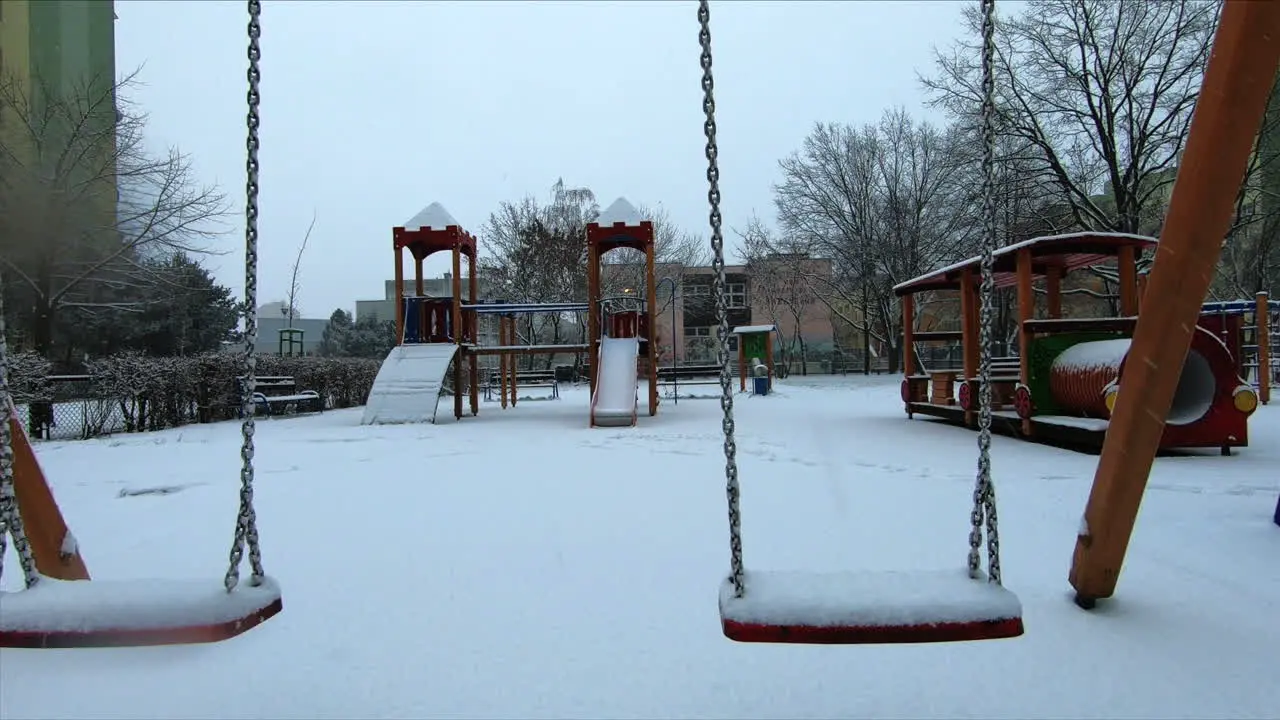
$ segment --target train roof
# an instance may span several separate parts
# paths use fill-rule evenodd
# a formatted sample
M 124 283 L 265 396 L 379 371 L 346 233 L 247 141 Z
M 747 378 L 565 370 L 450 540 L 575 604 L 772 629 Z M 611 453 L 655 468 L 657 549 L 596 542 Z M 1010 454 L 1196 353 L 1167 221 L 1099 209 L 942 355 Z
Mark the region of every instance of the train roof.
M 1081 232 L 1068 234 L 1038 237 L 1000 248 L 994 253 L 994 271 L 996 287 L 1007 287 L 1016 284 L 1016 259 L 1018 251 L 1027 249 L 1031 251 L 1033 275 L 1044 275 L 1049 267 L 1058 267 L 1064 275 L 1074 270 L 1098 265 L 1116 257 L 1122 248 L 1131 247 L 1140 250 L 1156 246 L 1158 242 L 1154 237 L 1119 233 Z M 893 290 L 898 297 L 929 291 L 959 289 L 961 276 L 967 270 L 979 273 L 981 257 L 973 257 L 896 285 Z

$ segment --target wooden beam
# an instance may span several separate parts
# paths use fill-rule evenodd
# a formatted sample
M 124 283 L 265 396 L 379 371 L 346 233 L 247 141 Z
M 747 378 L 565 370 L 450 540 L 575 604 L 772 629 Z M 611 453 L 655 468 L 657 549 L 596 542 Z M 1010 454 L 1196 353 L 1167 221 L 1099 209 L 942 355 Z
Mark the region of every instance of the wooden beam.
M 456 242 L 452 249 L 452 299 L 451 306 L 453 335 L 456 343 L 460 345 L 464 344 L 461 309 L 462 300 L 461 285 L 461 248 Z M 460 420 L 463 415 L 464 358 L 460 354 L 455 356 L 454 367 L 454 410 L 455 418 Z
M 1125 316 L 1132 316 L 1138 314 L 1138 286 L 1136 264 L 1136 250 L 1130 246 L 1121 247 L 1118 253 L 1118 276 L 1120 307 L 1120 315 Z
M 648 331 L 647 356 L 649 388 L 649 415 L 654 416 L 657 412 L 659 403 L 657 369 L 658 364 L 657 347 L 657 306 L 656 287 L 655 250 L 652 242 L 648 242 L 646 246 L 646 289 L 647 295 Z
M 1271 367 L 1270 342 L 1271 338 L 1269 296 L 1268 292 L 1259 292 L 1256 297 L 1255 326 L 1255 334 L 1258 347 L 1258 363 L 1259 401 L 1264 405 L 1269 403 L 1272 376 Z
M 1030 366 L 1030 337 L 1025 324 L 1035 318 L 1035 300 L 1031 256 L 1030 249 L 1018 250 L 1016 259 L 1017 277 L 1016 289 L 1019 321 L 1018 343 L 1019 343 L 1020 382 L 1024 384 L 1028 383 Z M 1021 428 L 1024 436 L 1030 436 L 1033 430 L 1030 418 L 1022 418 Z
M 914 363 L 915 322 L 914 315 L 914 295 L 907 295 L 902 298 L 903 329 L 902 367 L 906 377 L 913 375 Z
M 479 403 L 479 376 L 478 357 L 474 355 L 469 355 L 469 366 L 470 402 L 473 416 L 478 415 Z M 477 261 L 475 252 L 468 259 L 468 303 L 476 304 L 478 292 Z M 478 343 L 480 315 L 473 310 L 469 312 L 469 322 L 470 336 L 467 340 L 472 343 Z
M 972 270 L 967 268 L 962 271 L 959 290 L 961 309 L 962 337 L 963 383 L 976 376 L 979 352 L 979 329 L 976 322 L 977 316 L 975 305 L 976 296 Z M 975 417 L 972 410 L 965 410 L 965 425 L 973 426 Z
M 507 345 L 472 347 L 467 348 L 466 353 L 484 356 L 491 355 L 506 355 L 569 354 L 579 353 L 587 351 L 591 347 L 587 344 L 566 344 L 562 345 Z M 514 339 L 515 331 L 515 319 L 509 319 L 512 339 Z
M 403 297 L 403 281 L 402 250 L 397 244 L 394 248 L 395 259 L 394 274 L 395 289 L 394 293 L 395 303 L 396 335 L 395 342 L 397 346 L 403 344 L 405 319 Z
M 40 466 L 25 431 L 14 412 L 10 420 L 13 456 L 14 490 L 19 515 L 22 519 L 36 568 L 41 575 L 61 580 L 90 580 L 89 573 L 75 543 L 69 541 L 70 531 Z
M 1052 266 L 1047 269 L 1045 274 L 1046 282 L 1046 311 L 1047 317 L 1053 319 L 1060 318 L 1062 314 L 1062 295 L 1061 291 L 1062 273 L 1061 268 Z
M 1280 2 L 1225 0 L 1148 282 L 1149 301 L 1135 327 L 1123 378 L 1075 548 L 1069 579 L 1080 607 L 1092 607 L 1097 599 L 1113 596 L 1154 459 L 1199 316 L 1234 213 L 1234 207 L 1280 63 Z

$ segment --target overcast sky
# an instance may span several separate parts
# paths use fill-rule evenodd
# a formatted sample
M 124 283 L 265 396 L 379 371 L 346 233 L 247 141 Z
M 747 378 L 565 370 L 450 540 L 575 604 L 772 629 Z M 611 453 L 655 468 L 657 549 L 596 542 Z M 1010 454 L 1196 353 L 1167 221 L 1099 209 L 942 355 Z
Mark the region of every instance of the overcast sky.
M 327 2 L 313 1 L 264 2 L 260 304 L 285 297 L 293 258 L 314 210 L 319 217 L 303 261 L 300 306 L 307 317 L 326 317 L 337 307 L 353 309 L 355 299 L 380 298 L 393 270 L 390 230 L 436 200 L 476 234 L 496 205 L 531 193 L 543 199 L 556 179 L 593 189 L 602 208 L 618 197 L 665 207 L 679 224 L 706 236 L 708 230 L 695 1 L 602 2 L 541 0 L 537 2 Z M 725 224 L 741 227 L 753 211 L 772 223 L 771 185 L 778 179 L 777 160 L 797 148 L 815 120 L 871 123 L 893 104 L 930 116 L 914 74 L 929 67 L 932 46 L 948 44 L 960 29 L 960 0 L 808 2 L 721 1 L 711 6 Z M 132 97 L 149 115 L 149 140 L 158 147 L 175 144 L 189 154 L 202 181 L 219 183 L 243 207 L 246 13 L 244 2 L 117 0 L 117 63 L 120 74 L 142 68 Z M 241 227 L 221 242 L 226 255 L 209 260 L 221 282 L 243 291 Z M 429 264 L 430 277 L 448 269 L 442 257 Z

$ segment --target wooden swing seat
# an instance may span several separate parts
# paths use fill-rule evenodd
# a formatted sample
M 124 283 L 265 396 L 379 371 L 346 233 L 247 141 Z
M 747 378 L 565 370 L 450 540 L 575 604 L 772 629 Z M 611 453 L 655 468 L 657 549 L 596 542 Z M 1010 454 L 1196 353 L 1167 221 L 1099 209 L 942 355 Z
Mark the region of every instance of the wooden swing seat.
M 719 602 L 724 636 L 736 642 L 810 644 L 899 644 L 970 641 L 1018 637 L 1024 633 L 1021 603 L 1014 593 L 981 577 L 973 580 L 964 569 L 947 571 L 827 573 L 775 571 L 746 573 L 744 597 L 736 598 L 731 580 L 722 583 Z
M 242 583 L 229 594 L 219 582 L 193 580 L 67 581 L 44 577 L 35 587 L 15 592 L 0 592 L 0 647 L 24 648 L 127 647 L 218 642 L 240 635 L 278 614 L 283 608 L 280 586 L 268 577 L 258 587 Z

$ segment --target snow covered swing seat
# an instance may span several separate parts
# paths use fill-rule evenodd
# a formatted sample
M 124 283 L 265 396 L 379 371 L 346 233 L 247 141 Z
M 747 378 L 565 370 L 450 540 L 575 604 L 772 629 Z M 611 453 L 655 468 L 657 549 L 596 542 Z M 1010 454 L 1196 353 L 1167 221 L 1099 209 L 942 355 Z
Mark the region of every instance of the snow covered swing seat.
M 259 625 L 283 610 L 280 587 L 268 577 L 257 586 L 245 582 L 229 593 L 220 582 L 205 580 L 67 581 L 44 577 L 33 587 L 17 592 L 0 592 L 0 647 L 41 648 L 114 647 L 206 643 L 228 640 Z
M 897 644 L 968 641 L 1017 637 L 1023 634 L 1022 609 L 1017 595 L 996 583 L 988 582 L 985 575 L 973 580 L 963 568 L 939 571 L 900 572 L 896 571 L 839 572 L 749 571 L 744 576 L 745 593 L 737 598 L 732 580 L 726 578 L 720 590 L 720 610 L 724 635 L 737 642 L 816 644 Z

